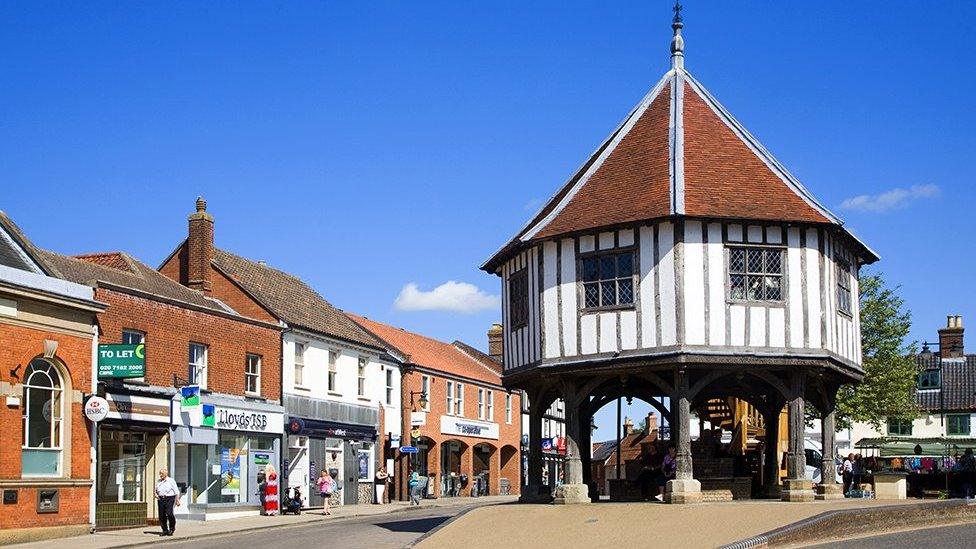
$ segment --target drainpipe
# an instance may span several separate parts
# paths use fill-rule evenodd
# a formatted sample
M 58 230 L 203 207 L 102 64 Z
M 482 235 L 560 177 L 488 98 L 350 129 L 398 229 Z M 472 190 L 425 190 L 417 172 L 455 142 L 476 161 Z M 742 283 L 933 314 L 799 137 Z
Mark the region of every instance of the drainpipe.
M 92 482 L 89 493 L 89 514 L 90 532 L 94 534 L 96 525 L 96 492 L 97 484 L 96 480 L 97 470 L 98 448 L 98 424 L 95 422 L 90 422 L 89 428 L 91 444 L 90 453 L 90 470 L 89 475 Z M 90 394 L 94 395 L 97 391 L 97 353 L 99 338 L 97 323 L 92 325 L 91 371 L 90 382 Z M 84 421 L 84 417 L 79 420 Z

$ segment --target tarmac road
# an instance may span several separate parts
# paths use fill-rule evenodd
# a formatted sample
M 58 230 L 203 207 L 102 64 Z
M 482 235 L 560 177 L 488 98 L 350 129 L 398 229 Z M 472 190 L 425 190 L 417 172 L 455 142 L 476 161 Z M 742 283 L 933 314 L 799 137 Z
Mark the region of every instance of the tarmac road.
M 467 507 L 450 508 L 432 508 L 428 510 L 389 514 L 328 522 L 319 522 L 298 526 L 235 534 L 228 534 L 182 542 L 166 542 L 165 547 L 191 547 L 195 549 L 202 547 L 218 549 L 239 549 L 243 547 L 276 547 L 301 548 L 338 547 L 345 549 L 385 549 L 400 548 L 415 541 L 427 532 L 442 524 L 455 515 L 464 511 Z
M 966 547 L 976 547 L 976 522 L 950 526 L 943 526 L 917 530 L 907 531 L 862 538 L 858 538 L 807 547 L 821 549 L 848 549 L 853 546 L 859 549 L 875 549 L 937 547 L 955 548 Z

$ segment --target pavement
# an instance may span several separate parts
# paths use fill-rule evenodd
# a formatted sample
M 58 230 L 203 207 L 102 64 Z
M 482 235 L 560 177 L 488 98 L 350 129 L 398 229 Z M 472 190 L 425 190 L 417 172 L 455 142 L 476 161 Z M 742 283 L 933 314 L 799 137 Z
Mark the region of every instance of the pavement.
M 770 500 L 741 501 L 690 505 L 671 505 L 655 503 L 613 503 L 607 502 L 579 505 L 498 505 L 473 509 L 421 539 L 416 547 L 420 549 L 453 549 L 470 544 L 472 540 L 505 540 L 505 547 L 524 548 L 545 546 L 558 547 L 620 547 L 713 548 L 766 532 L 831 510 L 880 506 L 897 504 L 912 505 L 913 501 L 898 502 L 863 499 L 849 499 L 803 503 L 787 503 Z M 645 540 L 642 544 L 634 544 L 636 539 Z
M 401 522 L 419 518 L 445 517 L 442 522 L 468 508 L 516 501 L 518 496 L 491 496 L 476 498 L 441 498 L 434 500 L 426 500 L 419 506 L 411 506 L 406 502 L 395 502 L 383 505 L 350 505 L 333 507 L 330 516 L 323 516 L 321 510 L 307 511 L 300 515 L 272 516 L 253 516 L 231 519 L 203 521 L 178 520 L 176 534 L 171 537 L 161 537 L 159 528 L 146 526 L 138 528 L 104 531 L 93 534 L 12 545 L 17 548 L 46 549 L 96 549 L 130 547 L 154 543 L 179 544 L 188 540 L 196 540 L 218 536 L 237 536 L 246 535 L 249 543 L 252 536 L 263 535 L 284 536 L 287 529 L 307 527 L 317 532 L 331 523 L 339 524 L 375 522 Z M 210 548 L 213 540 L 207 539 L 206 544 Z M 337 531 L 353 531 L 338 527 Z M 395 545 L 401 547 L 412 540 Z M 419 537 L 424 532 L 418 532 L 414 538 Z
M 920 547 L 976 547 L 976 522 L 956 525 L 944 526 L 914 530 L 894 532 L 875 536 L 856 538 L 824 544 L 808 546 L 807 547 L 819 549 L 846 549 L 854 545 L 861 549 L 912 549 Z

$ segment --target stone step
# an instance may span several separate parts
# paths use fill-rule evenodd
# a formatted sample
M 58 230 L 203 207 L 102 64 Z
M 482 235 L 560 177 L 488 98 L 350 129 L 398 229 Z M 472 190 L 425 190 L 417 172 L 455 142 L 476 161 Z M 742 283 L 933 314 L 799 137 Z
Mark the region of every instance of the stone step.
M 733 495 L 731 490 L 723 489 L 718 490 L 702 490 L 702 502 L 718 502 L 733 501 Z

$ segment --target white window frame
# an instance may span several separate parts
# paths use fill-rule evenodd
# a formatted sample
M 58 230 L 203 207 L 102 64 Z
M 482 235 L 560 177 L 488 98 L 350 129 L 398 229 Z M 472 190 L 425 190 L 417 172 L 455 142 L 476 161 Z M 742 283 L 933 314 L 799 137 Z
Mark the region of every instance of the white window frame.
M 121 340 L 123 344 L 136 344 L 145 343 L 146 333 L 142 331 L 128 328 L 123 328 L 122 333 L 122 340 Z M 137 341 L 133 342 L 133 337 L 126 338 L 127 334 L 130 336 L 137 336 Z
M 245 358 L 245 393 L 256 395 L 261 395 L 261 376 L 262 356 L 252 353 L 246 353 Z M 253 378 L 254 380 L 254 390 L 248 389 L 249 381 Z M 255 361 L 256 367 L 255 371 L 250 371 L 252 364 L 252 359 Z
M 188 345 L 188 368 L 189 382 L 198 386 L 203 390 L 207 389 L 208 373 L 208 364 L 209 346 L 198 342 L 190 341 Z M 202 349 L 202 355 L 198 357 L 196 362 L 193 360 L 194 348 Z
M 293 382 L 296 387 L 304 387 L 304 379 L 305 357 L 307 346 L 304 342 L 294 342 L 294 359 L 293 363 L 294 371 L 294 375 Z
M 454 381 L 446 381 L 446 415 L 454 415 Z
M 478 388 L 478 418 L 484 421 L 485 417 L 485 406 L 486 402 L 485 395 L 485 390 L 482 388 Z
M 455 415 L 459 417 L 464 417 L 464 384 L 459 382 L 456 383 L 455 402 Z
M 512 424 L 512 394 L 508 393 L 510 394 L 506 394 L 506 403 L 505 401 L 506 409 L 506 424 Z
M 431 380 L 430 376 L 426 375 L 421 375 L 421 388 L 422 394 L 426 395 L 426 406 L 422 407 L 422 410 L 428 412 L 430 411 L 430 384 Z
M 357 395 L 360 397 L 366 397 L 366 379 L 368 362 L 368 358 L 360 356 L 358 359 L 357 370 Z
M 329 349 L 328 354 L 327 388 L 328 393 L 337 393 L 337 379 L 338 369 L 337 367 L 338 361 L 341 355 L 341 352 L 335 349 Z
M 385 397 L 386 405 L 392 406 L 393 402 L 394 383 L 393 376 L 393 370 L 391 366 L 386 366 L 385 371 Z
M 40 474 L 20 473 L 23 478 L 50 477 L 62 477 L 64 472 L 64 451 L 65 421 L 69 419 L 65 417 L 65 398 L 69 397 L 65 392 L 65 382 L 58 368 L 48 360 L 41 358 L 33 359 L 24 373 L 22 426 L 23 430 L 22 443 L 22 451 L 34 451 L 57 452 L 57 471 L 52 474 Z M 36 389 L 50 391 L 51 396 L 50 400 L 54 400 L 56 395 L 60 406 L 58 410 L 52 410 L 49 430 L 50 446 L 30 446 L 29 441 L 30 409 L 30 389 Z M 31 384 L 31 379 L 38 374 L 42 374 L 51 379 L 51 387 Z M 42 362 L 47 364 L 47 371 L 34 370 L 34 362 Z M 58 379 L 52 379 L 50 371 Z
M 487 390 L 486 411 L 486 421 L 493 421 L 493 412 L 494 408 L 493 397 L 493 390 Z

